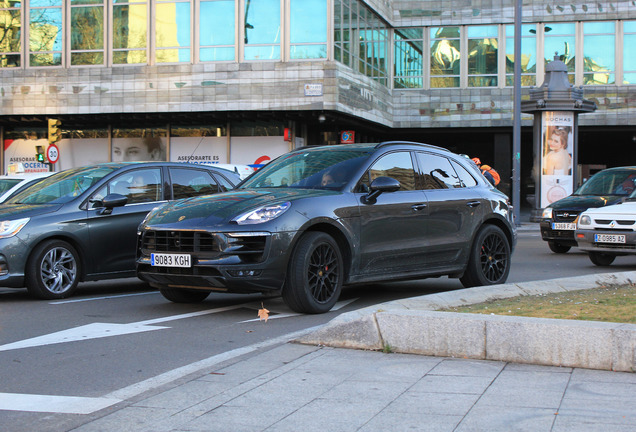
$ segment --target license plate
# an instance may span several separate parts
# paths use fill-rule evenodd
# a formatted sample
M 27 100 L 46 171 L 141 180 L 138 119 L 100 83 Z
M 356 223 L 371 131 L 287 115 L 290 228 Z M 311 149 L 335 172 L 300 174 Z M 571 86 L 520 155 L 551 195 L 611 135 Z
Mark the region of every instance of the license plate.
M 562 223 L 552 223 L 552 229 L 555 230 L 575 230 L 576 228 L 575 224 L 573 223 L 566 223 L 560 222 Z
M 151 266 L 172 267 L 184 267 L 188 268 L 191 267 L 191 256 L 188 254 L 171 254 L 151 253 Z
M 625 235 L 603 234 L 595 234 L 594 237 L 594 241 L 598 243 L 626 243 L 626 237 Z

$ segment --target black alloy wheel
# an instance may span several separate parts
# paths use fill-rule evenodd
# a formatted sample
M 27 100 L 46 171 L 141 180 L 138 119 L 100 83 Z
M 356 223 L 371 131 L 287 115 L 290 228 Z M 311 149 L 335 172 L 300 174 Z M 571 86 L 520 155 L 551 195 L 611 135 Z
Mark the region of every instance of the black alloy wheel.
M 301 237 L 291 256 L 288 272 L 282 295 L 285 302 L 292 310 L 302 313 L 324 313 L 329 311 L 335 304 L 339 298 L 343 282 L 343 261 L 341 252 L 335 240 L 326 233 L 318 232 L 310 232 Z
M 510 246 L 507 238 L 503 232 L 499 227 L 492 225 L 486 225 L 481 228 L 476 237 L 470 253 L 468 265 L 464 274 L 460 279 L 461 282 L 464 287 L 470 287 L 505 283 L 509 273 L 511 264 L 511 255 Z

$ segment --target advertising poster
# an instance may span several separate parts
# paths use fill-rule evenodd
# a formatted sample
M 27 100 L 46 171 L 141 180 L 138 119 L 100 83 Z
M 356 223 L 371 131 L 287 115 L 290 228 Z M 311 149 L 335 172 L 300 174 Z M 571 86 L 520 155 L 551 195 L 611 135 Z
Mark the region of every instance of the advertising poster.
M 573 174 L 572 170 L 573 162 L 572 156 L 573 148 L 574 112 L 551 111 L 542 113 L 542 155 L 541 178 L 541 207 L 545 208 L 550 204 L 569 195 L 573 192 Z
M 49 168 L 47 164 L 37 162 L 36 157 L 36 146 L 42 146 L 45 150 L 48 145 L 48 139 L 18 139 L 14 140 L 10 139 L 6 139 L 4 142 L 4 173 L 9 172 L 9 164 L 22 164 L 25 173 L 48 172 Z
M 231 163 L 238 164 L 244 164 L 254 166 L 258 168 L 279 156 L 290 151 L 290 143 L 285 141 L 282 136 L 275 136 L 271 137 L 231 137 Z
M 149 136 L 141 138 L 137 137 L 117 138 L 112 138 L 112 162 L 131 161 L 166 161 L 166 138 Z
M 170 143 L 170 162 L 177 162 L 201 164 L 209 164 L 228 163 L 227 158 L 227 137 L 172 137 Z

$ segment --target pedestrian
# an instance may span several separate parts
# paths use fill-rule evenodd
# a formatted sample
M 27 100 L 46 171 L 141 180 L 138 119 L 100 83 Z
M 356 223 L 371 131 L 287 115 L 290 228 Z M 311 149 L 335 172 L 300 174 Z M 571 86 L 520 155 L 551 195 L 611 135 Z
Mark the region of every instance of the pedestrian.
M 496 170 L 488 165 L 482 165 L 482 164 L 479 158 L 475 157 L 471 159 L 478 167 L 484 176 L 493 186 L 497 186 L 500 181 L 500 176 Z

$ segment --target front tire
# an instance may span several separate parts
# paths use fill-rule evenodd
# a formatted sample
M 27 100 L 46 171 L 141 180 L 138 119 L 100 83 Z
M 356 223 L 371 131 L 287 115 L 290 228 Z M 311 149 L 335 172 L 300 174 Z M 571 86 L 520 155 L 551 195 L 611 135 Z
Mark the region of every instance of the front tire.
M 205 300 L 209 296 L 210 292 L 203 290 L 199 290 L 177 289 L 165 287 L 158 288 L 162 295 L 168 300 L 175 303 L 199 303 Z
M 302 236 L 291 255 L 286 279 L 284 285 L 282 296 L 287 306 L 296 312 L 303 313 L 326 313 L 335 305 L 340 295 L 343 283 L 344 269 L 342 254 L 338 245 L 334 239 L 326 233 L 318 232 L 309 232 Z
M 588 252 L 589 257 L 592 263 L 598 266 L 608 266 L 612 264 L 616 257 L 615 255 L 611 254 L 596 252 Z
M 78 254 L 74 247 L 62 240 L 50 240 L 42 243 L 35 248 L 27 263 L 25 279 L 28 292 L 34 297 L 42 299 L 59 299 L 71 296 L 77 288 L 80 272 Z
M 511 254 L 509 242 L 503 231 L 499 227 L 492 225 L 485 225 L 479 231 L 471 248 L 468 264 L 465 273 L 460 279 L 461 283 L 466 288 L 478 286 L 492 285 L 505 283 L 509 273 L 511 265 Z
M 559 243 L 552 241 L 548 241 L 548 245 L 551 251 L 558 254 L 563 254 L 568 252 L 571 248 L 570 246 L 563 245 Z

